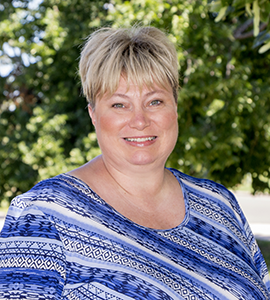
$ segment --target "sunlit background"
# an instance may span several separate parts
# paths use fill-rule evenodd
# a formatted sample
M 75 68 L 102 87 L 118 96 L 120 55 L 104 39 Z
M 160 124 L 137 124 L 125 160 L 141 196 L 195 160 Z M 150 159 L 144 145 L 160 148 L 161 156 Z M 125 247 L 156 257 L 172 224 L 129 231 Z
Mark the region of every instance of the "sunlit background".
M 247 4 L 244 0 L 234 1 L 233 7 L 223 6 L 222 1 L 137 0 L 132 1 L 40 0 L 4 1 L 0 5 L 0 141 L 0 162 L 1 166 L 0 183 L 0 196 L 2 206 L 8 204 L 13 197 L 29 189 L 39 180 L 50 177 L 77 167 L 100 153 L 96 139 L 95 133 L 85 109 L 86 102 L 81 93 L 80 82 L 77 72 L 78 59 L 81 46 L 89 34 L 101 26 L 129 26 L 135 24 L 156 26 L 166 32 L 178 50 L 181 89 L 179 95 L 179 138 L 175 150 L 169 159 L 168 165 L 194 176 L 210 178 L 223 184 L 230 189 L 242 187 L 252 192 L 260 192 L 269 193 L 270 139 L 270 88 L 269 69 L 270 45 L 269 20 L 270 4 L 266 1 Z

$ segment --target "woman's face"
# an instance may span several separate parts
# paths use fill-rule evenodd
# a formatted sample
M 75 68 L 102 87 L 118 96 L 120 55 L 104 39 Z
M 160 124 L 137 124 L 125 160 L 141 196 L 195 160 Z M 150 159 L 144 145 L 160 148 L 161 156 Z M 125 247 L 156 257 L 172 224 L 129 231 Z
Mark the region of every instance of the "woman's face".
M 177 106 L 174 99 L 172 90 L 168 91 L 155 85 L 153 89 L 143 88 L 141 92 L 136 84 L 131 83 L 128 90 L 126 80 L 121 78 L 118 89 L 111 97 L 104 96 L 96 101 L 95 109 L 88 108 L 93 123 L 95 127 L 98 141 L 101 149 L 104 161 L 111 164 L 116 168 L 147 165 L 159 165 L 164 167 L 165 162 L 175 146 L 178 134 L 178 121 Z

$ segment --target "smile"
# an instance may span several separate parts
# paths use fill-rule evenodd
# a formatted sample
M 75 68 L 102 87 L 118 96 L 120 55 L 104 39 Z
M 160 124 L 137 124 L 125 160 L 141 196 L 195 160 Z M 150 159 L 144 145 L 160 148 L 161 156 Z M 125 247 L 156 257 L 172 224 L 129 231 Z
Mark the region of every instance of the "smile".
M 157 138 L 158 137 L 154 136 L 153 137 L 137 138 L 123 138 L 127 141 L 134 142 L 142 142 L 151 141 Z

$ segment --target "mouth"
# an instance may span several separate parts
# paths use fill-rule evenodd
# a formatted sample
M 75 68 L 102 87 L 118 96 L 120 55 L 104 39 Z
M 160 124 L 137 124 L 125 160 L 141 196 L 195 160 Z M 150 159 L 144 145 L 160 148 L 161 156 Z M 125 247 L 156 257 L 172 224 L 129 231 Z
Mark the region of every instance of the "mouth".
M 124 138 L 124 140 L 131 142 L 141 142 L 152 141 L 156 139 L 158 137 L 156 136 L 152 136 L 150 137 L 146 137 L 130 138 Z

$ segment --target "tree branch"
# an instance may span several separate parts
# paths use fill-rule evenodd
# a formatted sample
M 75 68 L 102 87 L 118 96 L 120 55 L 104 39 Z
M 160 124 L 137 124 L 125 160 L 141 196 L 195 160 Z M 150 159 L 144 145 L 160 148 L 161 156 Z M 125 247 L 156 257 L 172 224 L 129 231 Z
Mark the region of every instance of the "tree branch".
M 254 36 L 253 31 L 253 29 L 247 32 L 245 32 L 253 23 L 253 19 L 249 19 L 243 24 L 237 28 L 234 32 L 234 38 L 237 39 L 244 39 L 249 38 Z M 260 31 L 264 30 L 266 28 L 267 24 L 268 23 L 262 23 L 260 26 Z

